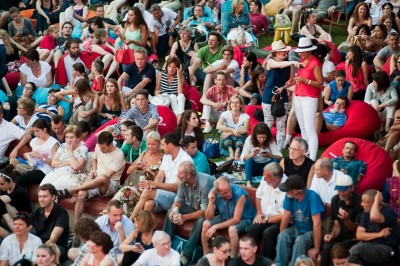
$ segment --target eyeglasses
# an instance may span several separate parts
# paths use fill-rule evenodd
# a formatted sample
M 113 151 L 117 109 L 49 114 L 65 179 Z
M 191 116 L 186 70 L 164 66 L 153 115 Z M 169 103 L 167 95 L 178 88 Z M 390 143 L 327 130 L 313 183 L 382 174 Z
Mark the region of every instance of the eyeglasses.
M 296 151 L 300 151 L 301 149 L 296 148 L 292 147 L 287 148 L 290 150 Z
M 230 249 L 223 250 L 221 249 L 217 249 L 227 255 L 229 255 L 231 251 Z
M 0 172 L 0 177 L 3 178 L 8 179 L 6 180 L 12 181 L 12 178 L 5 174 L 1 173 Z

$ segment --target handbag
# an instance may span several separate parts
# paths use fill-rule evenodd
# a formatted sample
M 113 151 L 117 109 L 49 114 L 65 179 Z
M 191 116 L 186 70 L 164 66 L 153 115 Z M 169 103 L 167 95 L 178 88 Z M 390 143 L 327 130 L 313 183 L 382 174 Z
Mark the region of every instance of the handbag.
M 271 110 L 271 114 L 275 117 L 281 117 L 285 115 L 284 99 L 283 98 L 281 95 L 282 94 L 276 94 L 272 97 Z
M 206 139 L 203 144 L 203 153 L 209 158 L 216 158 L 220 157 L 220 152 L 218 140 L 215 139 L 215 134 L 214 137 Z
M 116 51 L 115 58 L 118 63 L 128 65 L 126 64 L 131 64 L 135 62 L 134 54 L 134 50 L 129 48 L 130 47 L 125 44 L 123 44 L 122 48 Z
M 292 23 L 289 17 L 285 14 L 277 14 L 275 17 L 275 21 L 274 28 L 284 28 L 291 27 L 292 25 Z

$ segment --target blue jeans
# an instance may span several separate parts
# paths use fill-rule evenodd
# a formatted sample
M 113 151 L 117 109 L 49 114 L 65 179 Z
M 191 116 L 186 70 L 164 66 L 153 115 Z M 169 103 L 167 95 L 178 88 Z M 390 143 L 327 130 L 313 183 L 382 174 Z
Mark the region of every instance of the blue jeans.
M 290 265 L 295 266 L 296 258 L 302 255 L 307 255 L 307 251 L 313 246 L 313 230 L 309 231 L 303 234 L 300 234 L 296 225 L 286 229 L 278 235 L 277 247 L 276 264 L 279 266 L 286 266 L 290 255 L 290 250 L 292 250 L 291 262 Z
M 275 162 L 279 163 L 279 160 L 275 158 L 273 158 L 269 161 L 265 163 L 258 163 L 252 158 L 248 158 L 245 162 L 244 168 L 246 177 L 246 181 L 251 181 L 253 176 L 258 176 L 263 174 L 263 169 L 266 165 L 270 163 Z
M 154 211 L 157 213 L 160 212 L 164 211 L 168 211 L 172 206 L 173 205 L 176 194 L 176 193 L 160 189 L 157 189 L 155 200 L 156 206 Z

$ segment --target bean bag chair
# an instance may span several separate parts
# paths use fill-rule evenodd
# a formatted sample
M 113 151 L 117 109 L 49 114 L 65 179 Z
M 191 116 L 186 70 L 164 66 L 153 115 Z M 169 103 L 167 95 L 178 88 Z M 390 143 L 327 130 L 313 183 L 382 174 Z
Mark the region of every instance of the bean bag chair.
M 246 106 L 245 107 L 245 113 L 249 115 L 250 117 L 250 126 L 248 131 L 248 135 L 251 135 L 251 133 L 255 125 L 257 125 L 260 121 L 255 118 L 254 115 L 254 111 L 258 109 L 258 110 L 262 110 L 262 106 L 260 105 L 248 105 Z
M 346 141 L 351 141 L 355 142 L 358 147 L 358 151 L 355 158 L 356 159 L 364 161 L 367 165 L 366 172 L 365 174 L 357 185 L 356 192 L 361 193 L 369 189 L 375 189 L 382 190 L 386 179 L 392 175 L 392 164 L 393 162 L 389 155 L 380 147 L 374 143 L 369 141 L 357 138 L 344 138 L 337 141 L 330 146 L 322 153 L 321 157 L 327 157 L 332 158 L 336 156 L 342 156 L 342 149 Z
M 191 109 L 193 109 L 197 111 L 198 112 L 202 112 L 203 108 L 203 106 L 200 100 L 202 96 L 199 92 L 196 87 L 188 85 L 185 81 L 183 88 L 183 93 L 185 96 L 185 98 L 189 100 L 191 105 Z
M 11 90 L 15 90 L 17 87 L 20 80 L 20 73 L 18 72 L 8 72 L 5 77 L 9 86 Z
M 36 105 L 43 104 L 47 103 L 47 99 L 49 90 L 52 88 L 57 89 L 60 89 L 60 86 L 56 84 L 54 84 L 49 88 L 40 88 L 36 90 L 32 97 L 35 101 Z M 72 114 L 70 103 L 60 100 L 58 103 L 58 105 L 62 106 L 64 110 L 64 121 L 68 121 L 70 118 Z
M 331 62 L 335 65 L 336 65 L 342 62 L 342 58 L 340 53 L 337 47 L 332 42 L 326 41 L 322 41 L 325 43 L 330 47 L 331 51 Z
M 36 9 L 27 9 L 23 10 L 20 10 L 20 15 L 21 17 L 29 19 L 33 25 L 36 30 L 37 28 L 37 19 L 33 17 L 35 10 Z
M 390 62 L 392 58 L 392 57 L 391 55 L 385 63 L 382 69 L 384 71 L 389 75 L 390 75 Z
M 337 130 L 328 132 L 321 132 L 319 135 L 319 147 L 326 147 L 330 145 L 336 141 L 346 137 L 355 137 L 363 139 L 367 139 L 373 136 L 374 132 L 380 129 L 380 119 L 378 113 L 371 106 L 364 102 L 354 100 L 356 101 L 351 101 L 350 106 L 348 107 L 346 112 L 348 117 L 346 122 L 343 127 Z
M 264 5 L 265 14 L 268 16 L 275 16 L 278 12 L 278 8 L 279 6 L 283 6 L 284 2 L 283 0 L 271 0 L 270 2 Z

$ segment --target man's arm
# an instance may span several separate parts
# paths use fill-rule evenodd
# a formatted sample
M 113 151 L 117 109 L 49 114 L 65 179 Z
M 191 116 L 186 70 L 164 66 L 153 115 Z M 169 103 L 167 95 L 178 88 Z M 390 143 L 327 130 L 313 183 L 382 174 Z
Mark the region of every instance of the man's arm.
M 309 255 L 311 259 L 315 260 L 320 250 L 321 246 L 322 232 L 321 215 L 322 214 L 318 213 L 312 216 L 313 224 L 313 239 L 314 244 L 313 248 L 312 248 L 308 250 L 308 255 Z
M 151 82 L 151 79 L 149 78 L 145 78 L 133 88 L 132 89 L 133 92 L 137 91 L 137 90 L 145 88 L 145 86 Z
M 383 223 L 385 222 L 385 218 L 383 214 L 381 213 L 381 209 L 383 201 L 383 197 L 381 192 L 379 191 L 377 191 L 370 213 L 370 221 L 373 222 L 379 223 Z
M 356 235 L 357 240 L 367 242 L 375 239 L 389 236 L 391 232 L 390 229 L 391 228 L 385 228 L 383 229 L 379 232 L 366 232 L 366 228 L 362 227 L 363 226 L 358 226 L 357 230 Z
M 160 119 L 152 118 L 150 118 L 147 125 L 141 129 L 143 129 L 143 131 L 145 131 L 152 128 L 156 127 L 160 121 Z
M 31 131 L 29 129 L 23 136 L 22 138 L 17 145 L 11 152 L 9 157 L 12 158 L 16 158 L 19 150 L 21 148 L 25 145 L 29 143 L 32 139 Z
M 117 83 L 118 81 L 118 86 L 119 90 L 122 90 L 122 83 L 130 76 L 125 72 L 123 72 L 120 77 L 119 76 Z
M 291 212 L 286 210 L 284 210 L 282 217 L 282 218 L 280 226 L 280 232 L 284 231 L 288 226 L 290 217 L 291 216 Z
M 215 226 L 217 230 L 228 228 L 229 226 L 239 224 L 241 220 L 246 199 L 246 195 L 242 195 L 235 206 L 234 214 L 233 218 L 229 219 L 224 222 L 214 225 Z
M 53 230 L 48 241 L 45 243 L 51 243 L 56 244 L 59 238 L 63 232 L 64 230 L 64 228 L 57 226 L 53 228 Z

